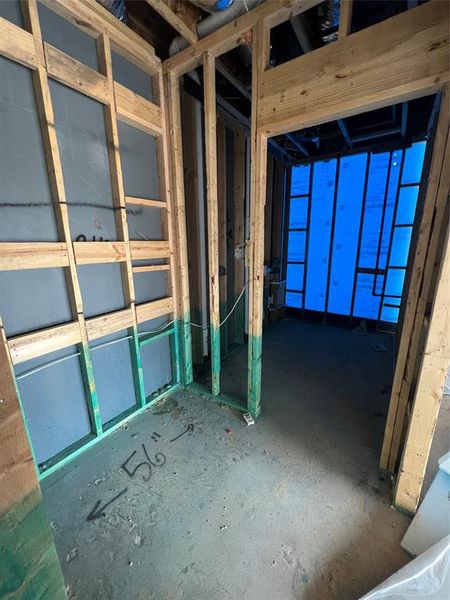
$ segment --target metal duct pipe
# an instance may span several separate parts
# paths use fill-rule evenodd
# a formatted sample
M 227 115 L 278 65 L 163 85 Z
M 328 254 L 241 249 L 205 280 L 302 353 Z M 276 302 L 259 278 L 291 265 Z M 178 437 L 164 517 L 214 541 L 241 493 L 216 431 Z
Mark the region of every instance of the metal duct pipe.
M 234 20 L 246 12 L 254 8 L 264 0 L 235 0 L 231 7 L 224 11 L 212 14 L 201 21 L 197 25 L 197 31 L 199 39 L 204 37 L 215 31 L 224 25 Z M 169 48 L 169 55 L 172 56 L 189 46 L 182 36 L 177 36 L 172 41 Z

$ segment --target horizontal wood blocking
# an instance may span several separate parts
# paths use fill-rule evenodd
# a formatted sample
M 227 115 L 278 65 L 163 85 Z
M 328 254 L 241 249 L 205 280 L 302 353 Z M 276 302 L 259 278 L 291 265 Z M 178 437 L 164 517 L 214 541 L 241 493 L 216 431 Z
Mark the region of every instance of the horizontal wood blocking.
M 265 134 L 273 135 L 378 108 L 435 92 L 449 79 L 448 29 L 449 7 L 448 2 L 430 1 L 338 41 L 264 72 L 261 76 L 258 91 L 258 125 Z
M 167 297 L 160 299 L 156 300 L 143 304 L 137 305 L 136 308 L 137 318 L 137 322 L 140 323 L 168 314 L 173 312 L 173 297 Z
M 80 343 L 81 339 L 80 327 L 78 321 L 64 324 L 15 337 L 8 340 L 8 344 L 13 364 L 17 364 Z M 128 308 L 123 310 L 117 311 L 88 319 L 86 319 L 86 328 L 89 341 L 129 328 L 133 326 L 132 308 Z M 171 313 L 173 309 L 173 300 L 170 296 L 142 304 L 136 307 L 137 319 L 139 323 Z
M 79 265 L 102 263 L 110 263 L 126 261 L 125 246 L 124 242 L 73 242 L 76 262 Z
M 133 273 L 153 272 L 164 271 L 170 270 L 170 265 L 168 264 L 164 264 L 162 265 L 156 265 L 138 266 L 134 266 L 132 269 Z
M 81 342 L 81 337 L 80 328 L 77 321 L 66 324 L 41 330 L 9 339 L 8 344 L 10 351 L 13 364 L 17 364 L 64 348 Z
M 131 256 L 131 260 L 143 260 L 157 258 L 169 258 L 170 254 L 169 243 L 166 241 L 130 241 Z
M 118 119 L 147 133 L 158 136 L 162 134 L 162 126 L 161 109 L 155 104 L 138 95 L 122 85 L 114 81 L 114 92 L 117 116 Z
M 96 71 L 48 44 L 44 43 L 45 58 L 47 71 L 49 76 L 79 92 L 88 96 L 102 103 L 107 104 L 110 102 L 107 78 Z
M 164 62 L 163 67 L 165 72 L 170 72 L 179 76 L 184 74 L 198 66 L 202 63 L 204 53 L 206 52 L 213 57 L 217 57 L 229 51 L 243 43 L 243 39 L 257 23 L 264 19 L 269 27 L 274 27 L 294 15 L 299 14 L 320 3 L 323 0 L 271 0 L 266 2 L 200 40 L 195 44 L 178 53 Z
M 153 207 L 165 209 L 167 208 L 167 203 L 164 201 L 153 199 L 147 199 L 130 196 L 125 196 L 125 200 L 126 204 L 137 205 L 147 207 Z
M 34 40 L 32 34 L 17 26 L 5 19 L 0 17 L 0 55 L 4 56 L 21 64 L 36 69 L 36 54 Z
M 58 267 L 65 267 L 69 265 L 66 243 L 53 242 L 55 243 L 37 242 L 32 243 L 24 242 L 2 242 L 0 245 L 0 270 L 9 270 L 28 269 Z
M 131 308 L 126 309 L 110 313 L 86 320 L 86 328 L 89 341 L 104 336 L 129 328 L 133 325 L 133 317 Z
M 92 37 L 96 38 L 103 33 L 109 37 L 114 50 L 143 70 L 152 75 L 156 74 L 161 64 L 159 59 L 155 54 L 154 48 L 128 27 L 122 23 L 106 9 L 94 0 L 76 0 L 41 0 L 49 9 L 55 12 Z
M 1 242 L 0 247 L 0 270 L 11 270 L 44 268 L 65 267 L 69 266 L 67 247 L 64 242 Z M 73 242 L 76 263 L 79 265 L 122 262 L 126 261 L 125 243 L 120 241 L 108 242 Z M 140 260 L 170 258 L 169 241 L 130 241 L 131 260 Z

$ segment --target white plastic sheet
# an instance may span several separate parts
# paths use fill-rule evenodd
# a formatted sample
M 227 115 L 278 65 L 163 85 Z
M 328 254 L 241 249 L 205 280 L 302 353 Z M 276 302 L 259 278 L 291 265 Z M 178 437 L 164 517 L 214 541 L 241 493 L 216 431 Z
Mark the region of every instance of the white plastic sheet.
M 450 596 L 450 536 L 447 536 L 411 562 L 359 600 L 449 600 Z

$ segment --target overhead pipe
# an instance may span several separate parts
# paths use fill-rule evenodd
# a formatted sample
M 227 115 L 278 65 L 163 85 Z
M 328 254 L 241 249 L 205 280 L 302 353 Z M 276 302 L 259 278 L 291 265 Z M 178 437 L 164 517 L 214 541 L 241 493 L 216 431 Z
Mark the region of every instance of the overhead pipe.
M 202 20 L 197 25 L 197 34 L 199 39 L 203 38 L 228 23 L 236 19 L 246 12 L 250 11 L 258 5 L 264 0 L 237 0 L 227 9 L 223 11 L 214 13 Z M 190 45 L 182 36 L 177 36 L 172 41 L 169 48 L 169 55 L 173 56 Z

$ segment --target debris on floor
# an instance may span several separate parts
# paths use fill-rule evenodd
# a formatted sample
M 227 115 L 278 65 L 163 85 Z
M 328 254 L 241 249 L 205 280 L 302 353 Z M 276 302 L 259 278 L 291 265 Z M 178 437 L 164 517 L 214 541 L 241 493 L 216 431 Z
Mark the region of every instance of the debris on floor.
M 244 421 L 245 421 L 247 426 L 249 426 L 255 424 L 255 422 L 253 418 L 250 414 L 251 413 L 244 413 L 243 415 Z
M 364 336 L 368 334 L 367 325 L 367 324 L 366 320 L 362 319 L 357 327 L 356 327 L 352 330 L 352 334 L 357 335 L 364 335 Z
M 371 346 L 371 349 L 376 352 L 380 352 L 384 353 L 387 352 L 387 349 L 385 345 L 381 343 L 378 343 Z

